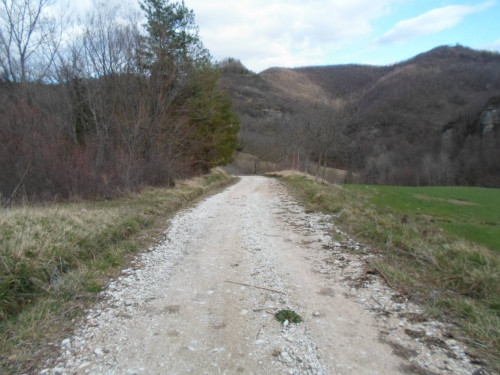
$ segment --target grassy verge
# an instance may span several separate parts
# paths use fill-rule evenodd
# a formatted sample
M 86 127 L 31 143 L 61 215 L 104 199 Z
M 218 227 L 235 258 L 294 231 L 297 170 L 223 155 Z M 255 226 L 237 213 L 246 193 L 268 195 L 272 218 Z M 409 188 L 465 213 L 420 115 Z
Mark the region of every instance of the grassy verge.
M 498 252 L 484 245 L 484 241 L 474 241 L 475 237 L 461 233 L 457 236 L 453 230 L 444 229 L 435 217 L 448 218 L 448 224 L 453 224 L 451 207 L 440 208 L 438 204 L 445 203 L 437 199 L 432 206 L 433 214 L 418 214 L 408 206 L 404 196 L 410 188 L 386 187 L 339 187 L 321 184 L 303 176 L 290 176 L 283 179 L 292 192 L 300 199 L 308 210 L 335 214 L 335 223 L 354 237 L 365 242 L 382 255 L 372 266 L 395 287 L 405 290 L 415 300 L 427 306 L 427 313 L 436 318 L 446 319 L 456 324 L 459 329 L 456 334 L 473 348 L 471 355 L 476 355 L 495 369 L 500 370 L 500 261 Z M 445 200 L 459 200 L 456 194 L 450 195 L 444 189 L 437 198 Z M 476 226 L 481 219 L 473 215 L 471 219 Z M 462 223 L 466 223 L 465 219 L 471 213 L 463 212 Z M 478 194 L 465 188 L 463 191 L 473 196 Z M 398 189 L 402 189 L 399 204 L 397 199 Z M 492 197 L 483 201 L 491 206 Z M 493 196 L 498 197 L 499 191 L 492 191 Z M 427 190 L 427 195 L 437 195 Z M 488 221 L 493 223 L 494 217 L 490 217 Z M 456 205 L 459 210 L 465 205 Z M 474 203 L 474 197 L 467 200 Z
M 0 209 L 0 368 L 2 373 L 28 372 L 53 350 L 48 342 L 56 342 L 71 329 L 71 321 L 93 300 L 109 278 L 115 276 L 131 259 L 134 253 L 143 250 L 157 238 L 166 227 L 166 218 L 206 194 L 213 192 L 233 182 L 232 178 L 217 169 L 209 175 L 179 183 L 175 189 L 149 188 L 138 194 L 111 201 L 57 204 L 45 206 Z

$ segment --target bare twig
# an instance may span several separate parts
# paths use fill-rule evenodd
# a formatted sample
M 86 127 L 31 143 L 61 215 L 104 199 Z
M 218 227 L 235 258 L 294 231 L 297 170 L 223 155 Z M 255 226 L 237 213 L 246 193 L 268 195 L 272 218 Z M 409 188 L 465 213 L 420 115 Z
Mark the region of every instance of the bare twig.
M 274 314 L 274 312 L 270 311 L 269 310 L 271 309 L 255 309 L 251 311 L 256 312 L 266 312 L 270 314 Z M 279 309 L 277 306 L 276 308 L 272 308 L 271 310 L 278 310 Z
M 256 340 L 258 340 L 262 329 L 262 327 L 260 327 L 258 331 L 256 336 Z
M 258 289 L 264 290 L 281 294 L 286 295 L 285 293 L 274 289 L 265 288 L 265 287 L 254 286 L 249 284 L 225 280 L 225 282 L 240 285 L 250 287 Z
M 379 267 L 378 267 L 373 263 L 370 262 L 370 265 L 375 268 L 377 272 L 378 272 L 388 285 L 390 288 L 395 289 L 393 285 L 390 282 L 386 275 L 381 271 Z
M 432 264 L 439 269 L 441 269 L 435 260 L 432 258 L 418 255 L 408 251 L 406 251 L 397 247 L 391 246 L 390 249 L 395 251 L 409 255 L 421 261 L 427 262 Z
M 21 185 L 31 166 L 31 163 L 30 163 L 24 172 L 19 182 L 8 199 L 4 205 L 4 208 L 6 208 L 9 203 L 14 196 L 16 192 Z

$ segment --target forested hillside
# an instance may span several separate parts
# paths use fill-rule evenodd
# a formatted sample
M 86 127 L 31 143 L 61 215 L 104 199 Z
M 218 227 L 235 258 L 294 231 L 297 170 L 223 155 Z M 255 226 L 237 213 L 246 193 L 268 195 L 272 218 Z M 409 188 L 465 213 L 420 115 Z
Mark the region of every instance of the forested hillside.
M 356 65 L 309 67 L 294 69 L 272 68 L 257 75 L 247 71 L 235 60 L 226 60 L 221 84 L 229 89 L 237 111 L 242 119 L 240 141 L 242 150 L 283 166 L 316 171 L 318 165 L 347 169 L 361 174 L 363 181 L 373 183 L 415 185 L 463 185 L 500 186 L 500 54 L 456 46 L 452 47 L 439 47 L 398 64 L 384 67 Z
M 182 3 L 159 0 L 143 0 L 140 4 L 146 21 L 143 25 L 123 8 L 109 8 L 101 2 L 76 26 L 57 22 L 50 14 L 48 0 L 9 0 L 0 3 L 0 203 L 4 205 L 17 200 L 48 200 L 78 197 L 106 198 L 147 185 L 173 185 L 176 178 L 206 171 L 213 166 L 231 162 L 237 143 L 239 119 L 232 110 L 230 97 L 217 86 L 220 70 L 213 64 L 209 53 L 201 43 L 193 12 Z

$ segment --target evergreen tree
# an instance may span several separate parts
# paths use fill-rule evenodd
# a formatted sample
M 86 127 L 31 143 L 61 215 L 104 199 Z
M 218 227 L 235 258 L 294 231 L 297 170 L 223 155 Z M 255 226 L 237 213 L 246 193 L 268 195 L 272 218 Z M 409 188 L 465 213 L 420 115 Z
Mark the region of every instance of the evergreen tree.
M 151 66 L 158 65 L 164 68 L 168 65 L 176 66 L 202 59 L 209 59 L 209 53 L 203 46 L 198 34 L 198 28 L 195 22 L 194 12 L 186 7 L 184 1 L 180 2 L 171 2 L 168 0 L 144 0 L 140 5 L 146 16 L 147 21 L 144 26 L 148 34 L 147 39 L 148 48 L 147 52 L 151 60 Z
M 145 28 L 147 32 L 145 53 L 150 75 L 152 127 L 150 139 L 161 139 L 160 134 L 172 133 L 172 118 L 163 116 L 166 112 L 176 114 L 175 131 L 179 131 L 179 117 L 186 121 L 185 127 L 174 142 L 175 148 L 169 143 L 168 148 L 182 149 L 184 156 L 199 170 L 206 171 L 213 166 L 226 164 L 232 161 L 233 153 L 237 146 L 237 134 L 239 130 L 239 119 L 232 109 L 232 104 L 227 93 L 220 90 L 217 85 L 220 73 L 214 66 L 208 52 L 203 46 L 198 34 L 198 28 L 195 23 L 193 11 L 188 9 L 183 2 L 171 2 L 167 0 L 144 0 L 140 6 L 145 13 L 147 21 Z M 171 141 L 171 137 L 167 136 L 163 138 Z
M 238 143 L 238 135 L 240 120 L 232 108 L 232 102 L 227 92 L 221 90 L 217 85 L 220 74 L 219 70 L 210 65 L 199 69 L 191 80 L 190 95 L 186 102 L 186 106 L 189 116 L 189 120 L 194 129 L 191 139 L 192 146 L 198 167 L 205 171 L 214 166 L 230 164 L 233 160 L 233 155 Z

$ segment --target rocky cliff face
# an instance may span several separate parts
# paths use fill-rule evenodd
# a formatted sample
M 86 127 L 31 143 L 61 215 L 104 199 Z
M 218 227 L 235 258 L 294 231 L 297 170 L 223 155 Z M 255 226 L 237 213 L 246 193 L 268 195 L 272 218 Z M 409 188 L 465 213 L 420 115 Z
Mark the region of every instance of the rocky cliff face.
M 480 127 L 483 136 L 494 131 L 496 129 L 500 129 L 500 95 L 491 99 L 484 110 L 481 114 L 480 119 Z

